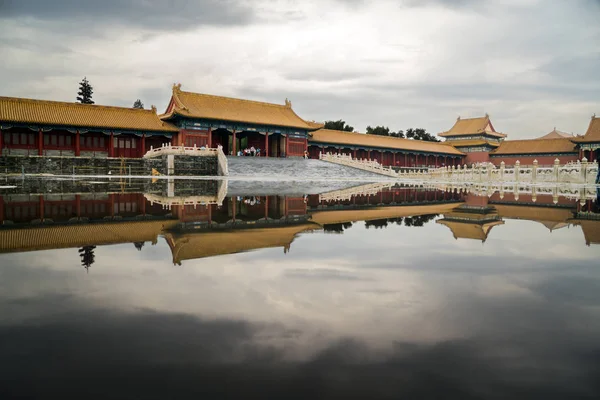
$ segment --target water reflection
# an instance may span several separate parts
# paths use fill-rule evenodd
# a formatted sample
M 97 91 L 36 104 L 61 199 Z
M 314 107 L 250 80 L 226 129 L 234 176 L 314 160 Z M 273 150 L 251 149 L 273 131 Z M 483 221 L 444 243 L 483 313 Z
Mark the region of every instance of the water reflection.
M 52 187 L 52 191 L 3 189 L 0 239 L 0 371 L 6 384 L 0 386 L 0 397 L 47 397 L 76 391 L 79 396 L 109 398 L 222 397 L 325 398 L 594 398 L 598 396 L 600 274 L 598 270 L 600 210 L 593 194 L 494 189 L 409 186 L 378 183 L 308 194 L 236 193 L 236 188 L 210 182 L 199 185 L 158 186 L 134 183 L 129 187 L 109 187 L 100 183 L 74 189 Z

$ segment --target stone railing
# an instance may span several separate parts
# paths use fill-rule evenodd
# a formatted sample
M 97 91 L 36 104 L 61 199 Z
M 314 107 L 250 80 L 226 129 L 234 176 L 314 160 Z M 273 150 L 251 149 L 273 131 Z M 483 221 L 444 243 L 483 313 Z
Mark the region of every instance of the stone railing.
M 151 147 L 149 151 L 142 157 L 147 158 L 151 158 L 160 156 L 165 155 L 179 155 L 202 156 L 215 156 L 218 150 L 214 148 L 199 148 L 195 146 L 191 147 L 179 146 L 171 146 L 169 143 L 160 147 L 156 148 Z
M 399 174 L 392 168 L 383 166 L 375 160 L 354 159 L 349 155 L 325 153 L 321 153 L 319 157 L 322 160 L 363 170 L 375 173 L 392 177 L 399 177 Z
M 520 196 L 524 195 L 528 195 L 534 203 L 537 201 L 537 196 L 552 196 L 554 204 L 558 203 L 560 197 L 577 200 L 584 204 L 586 200 L 593 200 L 598 198 L 598 189 L 593 186 L 571 186 L 554 183 L 544 183 L 540 185 L 534 185 L 526 183 L 514 183 L 510 184 L 502 183 L 488 183 L 484 182 L 475 184 L 467 183 L 438 183 L 424 184 L 423 187 L 430 189 L 443 190 L 441 191 L 460 193 L 468 193 L 480 196 L 491 196 L 495 193 L 499 194 L 500 199 L 504 199 L 505 194 L 509 193 L 513 194 L 514 200 L 518 201 Z
M 149 151 L 142 157 L 147 158 L 153 158 L 165 155 L 182 156 L 216 156 L 218 164 L 218 176 L 228 176 L 228 161 L 220 145 L 216 148 L 199 148 L 194 145 L 193 147 L 177 146 L 173 146 L 169 144 L 163 144 L 163 146 L 156 148 L 151 147 Z
M 557 158 L 553 166 L 545 167 L 540 167 L 535 159 L 532 165 L 521 166 L 518 160 L 514 166 L 506 167 L 503 161 L 499 167 L 489 163 L 484 163 L 451 167 L 431 168 L 429 170 L 405 169 L 397 172 L 390 167 L 383 166 L 376 161 L 353 159 L 350 155 L 321 153 L 319 158 L 325 161 L 348 166 L 392 177 L 405 180 L 448 182 L 463 182 L 467 183 L 484 182 L 563 183 L 594 184 L 598 169 L 598 164 L 594 162 L 590 163 L 585 158 L 580 161 L 567 163 L 562 166 Z
M 585 158 L 580 161 L 568 163 L 562 166 L 557 158 L 552 167 L 540 167 L 535 159 L 532 165 L 522 166 L 518 160 L 514 166 L 506 167 L 503 161 L 498 168 L 491 163 L 474 164 L 470 168 L 465 165 L 456 167 L 444 167 L 430 170 L 428 176 L 429 180 L 453 182 L 483 182 L 546 183 L 567 183 L 594 184 L 598 169 L 598 163 L 589 163 Z
M 319 194 L 319 202 L 328 201 L 344 201 L 351 200 L 353 196 L 368 196 L 375 195 L 384 190 L 388 189 L 392 187 L 394 183 L 388 183 L 376 183 L 332 191 L 330 192 Z

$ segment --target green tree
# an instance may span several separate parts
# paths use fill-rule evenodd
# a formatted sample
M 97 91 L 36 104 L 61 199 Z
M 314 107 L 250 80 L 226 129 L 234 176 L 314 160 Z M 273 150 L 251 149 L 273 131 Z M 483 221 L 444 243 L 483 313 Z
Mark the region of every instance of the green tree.
M 144 107 L 144 105 L 140 99 L 138 99 L 134 102 L 133 107 L 134 108 L 139 109 L 143 109 Z
M 390 131 L 389 127 L 379 126 L 377 126 L 374 128 L 370 126 L 367 126 L 366 131 L 367 135 L 368 134 L 383 136 L 387 136 L 399 138 L 404 138 L 404 134 L 402 130 L 400 130 L 397 132 Z
M 79 254 L 81 258 L 81 263 L 83 267 L 87 270 L 95 261 L 94 248 L 95 250 L 96 246 L 84 246 L 78 250 Z
M 351 126 L 347 125 L 345 121 L 340 119 L 341 120 L 333 121 L 325 121 L 324 128 L 327 129 L 337 130 L 342 131 L 353 132 L 354 130 L 355 129 Z
M 435 142 L 440 142 L 440 140 L 426 131 L 425 129 L 420 128 L 412 129 L 414 128 L 410 128 L 406 130 L 406 137 L 410 139 Z
M 84 77 L 82 81 L 81 81 L 79 85 L 79 89 L 77 99 L 77 101 L 83 104 L 94 104 L 94 101 L 92 100 L 93 88 L 88 81 L 86 77 Z

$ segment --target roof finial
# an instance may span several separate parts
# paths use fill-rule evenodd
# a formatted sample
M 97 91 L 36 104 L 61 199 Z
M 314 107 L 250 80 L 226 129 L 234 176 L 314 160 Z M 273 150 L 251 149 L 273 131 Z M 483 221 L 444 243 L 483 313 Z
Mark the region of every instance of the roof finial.
M 489 118 L 489 115 L 486 111 L 485 116 L 487 118 Z
M 177 91 L 181 90 L 181 83 L 175 83 L 177 84 L 173 84 L 173 90 L 179 90 Z
M 460 114 L 457 118 L 457 122 L 458 121 L 461 119 Z
M 155 113 L 157 113 L 157 109 L 155 105 L 151 105 L 151 110 Z
M 285 100 L 285 105 L 287 108 L 291 108 L 292 106 L 292 104 L 290 100 L 289 101 L 287 97 Z
M 596 118 L 596 114 L 595 112 L 592 116 L 592 119 Z

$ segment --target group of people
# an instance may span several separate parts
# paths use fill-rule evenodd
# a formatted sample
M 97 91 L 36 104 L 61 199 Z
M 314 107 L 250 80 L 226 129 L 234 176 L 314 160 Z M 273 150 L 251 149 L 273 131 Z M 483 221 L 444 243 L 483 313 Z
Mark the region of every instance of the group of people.
M 255 148 L 253 145 L 252 147 L 243 149 L 244 150 L 240 150 L 237 152 L 237 156 L 251 156 L 255 157 L 255 156 L 259 157 L 261 152 L 261 149 L 259 148 Z

